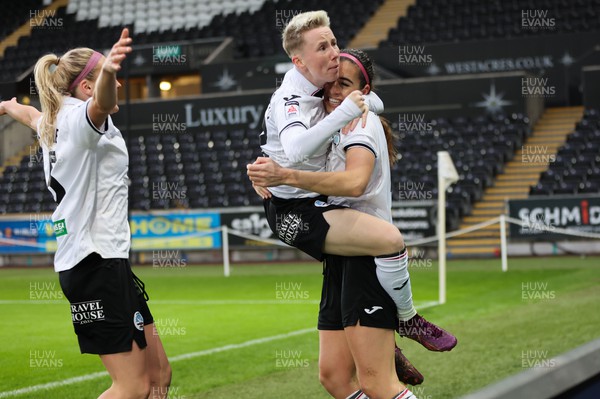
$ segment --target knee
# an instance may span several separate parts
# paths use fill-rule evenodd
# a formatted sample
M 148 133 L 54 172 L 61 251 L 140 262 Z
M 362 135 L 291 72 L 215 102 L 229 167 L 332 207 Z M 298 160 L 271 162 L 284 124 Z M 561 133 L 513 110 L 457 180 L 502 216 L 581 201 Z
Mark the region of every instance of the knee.
M 109 391 L 113 393 L 107 396 L 109 397 L 115 397 L 131 399 L 148 399 L 152 392 L 151 381 L 148 375 L 142 375 L 136 378 L 130 378 L 125 380 L 121 379 L 117 381 L 114 381 Z
M 332 369 L 320 367 L 319 372 L 319 380 L 321 384 L 330 394 L 333 389 L 335 384 L 335 382 L 334 372 Z
M 151 384 L 149 378 L 142 378 L 138 383 L 131 386 L 131 391 L 132 393 L 131 398 L 140 399 L 146 399 L 150 396 L 151 392 Z
M 386 248 L 386 253 L 381 255 L 393 254 L 394 253 L 399 252 L 404 249 L 405 243 L 402 235 L 398 228 L 390 224 L 389 226 L 382 236 L 382 239 Z
M 350 385 L 351 381 L 346 376 L 333 368 L 322 368 L 322 366 L 319 370 L 319 379 L 321 384 L 327 391 L 331 395 L 335 397 L 339 396 L 339 393 L 344 391 Z

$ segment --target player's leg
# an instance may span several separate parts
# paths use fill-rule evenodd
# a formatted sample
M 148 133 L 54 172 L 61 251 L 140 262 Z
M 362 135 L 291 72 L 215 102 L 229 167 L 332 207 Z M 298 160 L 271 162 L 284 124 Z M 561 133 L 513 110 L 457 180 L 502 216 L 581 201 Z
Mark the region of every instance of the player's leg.
M 143 326 L 147 344 L 146 351 L 146 366 L 150 381 L 150 399 L 166 399 L 171 380 L 172 371 L 160 337 L 154 323 Z
M 360 397 L 354 364 L 345 336 L 342 318 L 342 289 L 344 258 L 339 256 L 327 255 L 324 260 L 323 281 L 318 320 L 319 340 L 319 373 L 321 384 L 333 397 L 344 399 L 349 398 L 356 399 Z
M 401 235 L 397 227 L 383 220 L 367 214 L 350 209 L 333 209 L 322 214 L 329 226 L 324 245 L 324 253 L 345 253 L 355 255 L 370 255 L 375 256 L 376 271 L 379 282 L 396 305 L 398 317 L 400 321 L 399 329 L 400 335 L 408 337 L 417 341 L 430 350 L 437 351 L 449 351 L 456 345 L 457 341 L 453 335 L 429 322 L 417 314 L 412 298 L 412 290 L 408 268 L 408 253 Z
M 99 396 L 99 399 L 147 399 L 150 393 L 150 380 L 147 372 L 146 363 L 146 355 L 145 350 L 140 349 L 134 340 L 131 352 L 126 352 L 103 355 L 99 355 L 112 380 L 112 386 Z
M 376 263 L 379 269 L 378 277 L 382 286 L 395 303 L 401 320 L 407 320 L 416 314 L 412 301 L 412 296 L 407 267 L 407 257 L 399 254 L 404 248 L 403 236 L 394 225 L 374 216 L 348 208 L 326 203 L 326 197 L 286 200 L 273 197 L 264 202 L 266 216 L 270 227 L 283 242 L 296 247 L 319 260 L 323 259 L 323 254 L 330 254 L 346 256 L 378 256 Z
M 329 225 L 329 229 L 323 248 L 325 253 L 347 256 L 362 256 L 366 255 L 375 256 L 400 252 L 404 247 L 404 242 L 401 234 L 397 227 L 379 218 L 348 208 L 343 209 L 333 209 L 323 213 L 323 217 Z
M 371 399 L 387 399 L 391 398 L 414 399 L 414 395 L 398 380 L 395 370 L 394 355 L 394 330 L 360 326 L 358 323 L 356 326 L 346 327 L 345 330 L 351 352 L 355 361 L 361 390 Z
M 379 330 L 385 330 L 393 332 L 397 325 L 397 315 L 394 303 L 380 285 L 376 275 L 376 267 L 372 257 L 365 256 L 361 257 L 346 257 L 343 266 L 342 297 L 342 323 L 344 327 L 353 327 L 359 325 L 363 328 L 368 327 Z M 395 365 L 394 370 L 400 382 L 416 385 L 423 382 L 423 377 L 397 347 L 393 355 Z
M 344 330 L 319 330 L 319 377 L 320 381 L 323 386 L 331 396 L 337 399 L 344 399 L 350 396 L 354 393 L 359 390 L 354 361 L 347 342 Z
M 157 329 L 155 325 L 153 316 L 148 306 L 148 302 L 149 297 L 145 289 L 145 283 L 131 271 L 131 277 L 135 285 L 137 294 L 138 308 L 144 321 L 143 333 L 147 345 L 146 350 L 146 367 L 150 382 L 151 391 L 149 399 L 166 399 L 168 395 L 168 390 L 170 385 L 172 372 L 169 362 Z
M 93 252 L 73 268 L 59 273 L 59 280 L 64 293 L 71 305 L 72 320 L 82 353 L 98 354 L 112 378 L 113 384 L 100 398 L 147 398 L 150 391 L 150 384 L 146 366 L 146 353 L 144 349 L 147 345 L 143 330 L 143 319 L 141 311 L 139 295 L 132 277 L 131 270 L 127 259 L 105 259 Z
M 399 320 L 408 320 L 417 314 L 412 299 L 412 294 L 408 269 L 408 256 L 402 236 L 397 227 L 383 220 L 364 213 L 349 209 L 335 209 L 322 214 L 330 227 L 325 240 L 324 253 L 344 253 L 348 256 L 358 256 L 369 255 L 374 256 L 377 267 L 377 276 L 382 286 L 394 301 L 398 310 Z
M 374 256 L 377 267 L 377 276 L 381 285 L 395 302 L 400 320 L 408 320 L 416 315 L 412 299 L 412 293 L 408 269 L 408 256 L 402 236 L 397 227 L 379 218 L 351 209 L 335 209 L 326 212 L 322 215 L 329 225 L 324 247 L 324 253 L 346 254 L 348 256 L 362 256 L 367 255 Z

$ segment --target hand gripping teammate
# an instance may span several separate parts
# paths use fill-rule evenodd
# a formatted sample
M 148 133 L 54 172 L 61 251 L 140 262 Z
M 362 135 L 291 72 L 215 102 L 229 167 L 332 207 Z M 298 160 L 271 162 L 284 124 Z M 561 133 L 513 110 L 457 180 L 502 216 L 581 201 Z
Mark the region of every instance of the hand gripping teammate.
M 128 154 L 124 139 L 109 115 L 118 111 L 116 75 L 131 46 L 128 29 L 124 29 L 106 58 L 101 54 L 88 48 L 74 48 L 59 58 L 53 54 L 43 56 L 36 63 L 34 73 L 42 107 L 42 113 L 30 106 L 21 105 L 14 99 L 0 103 L 0 114 L 6 114 L 37 131 L 43 154 L 46 182 L 57 204 L 52 216 L 58 244 L 54 264 L 63 291 L 70 304 L 74 328 L 82 353 L 98 354 L 112 379 L 112 385 L 99 398 L 166 398 L 171 378 L 171 369 L 161 341 L 154 328 L 153 319 L 146 302 L 147 298 L 143 283 L 133 275 L 129 262 L 130 234 L 127 217 L 128 201 Z
M 456 345 L 456 338 L 420 317 L 412 305 L 407 254 L 401 234 L 393 224 L 380 218 L 336 204 L 328 204 L 326 196 L 313 189 L 296 188 L 289 185 L 272 186 L 268 195 L 256 184 L 257 192 L 262 193 L 266 215 L 272 230 L 281 240 L 300 249 L 318 260 L 323 260 L 324 254 L 351 256 L 375 256 L 378 280 L 396 305 L 400 322 L 399 330 L 434 351 L 448 351 Z M 283 46 L 295 66 L 286 74 L 280 87 L 273 95 L 265 115 L 266 132 L 262 134 L 263 141 L 261 146 L 263 153 L 283 167 L 296 170 L 325 171 L 327 151 L 334 134 L 359 113 L 351 100 L 357 93 L 352 91 L 327 117 L 321 98 L 317 95 L 326 83 L 335 81 L 339 74 L 339 51 L 335 37 L 329 26 L 329 18 L 324 10 L 297 14 L 285 28 L 283 34 Z M 382 103 L 373 92 L 367 96 L 372 104 Z M 356 190 L 357 180 L 349 180 L 348 184 Z M 251 174 L 259 165 L 248 165 L 248 170 Z

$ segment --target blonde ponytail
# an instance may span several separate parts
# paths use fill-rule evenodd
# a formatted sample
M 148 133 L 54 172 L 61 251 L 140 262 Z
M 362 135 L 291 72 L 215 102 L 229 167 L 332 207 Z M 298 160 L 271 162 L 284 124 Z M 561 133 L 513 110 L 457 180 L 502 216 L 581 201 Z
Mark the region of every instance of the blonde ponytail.
M 93 53 L 93 50 L 88 48 L 77 48 L 71 50 L 60 58 L 54 54 L 43 55 L 37 62 L 34 68 L 34 73 L 35 81 L 41 102 L 42 114 L 38 135 L 42 144 L 49 148 L 53 146 L 56 140 L 56 119 L 65 96 L 74 95 L 75 88 L 73 92 L 69 92 L 69 87 L 71 83 L 75 81 L 80 72 L 85 68 L 87 62 Z M 91 71 L 85 78 L 91 80 L 95 71 Z
M 49 54 L 40 58 L 36 64 L 34 70 L 35 80 L 42 107 L 42 112 L 41 121 L 38 133 L 41 143 L 48 148 L 52 147 L 55 137 L 55 123 L 58 112 L 62 103 L 63 94 L 56 89 L 55 84 L 55 76 L 59 59 L 55 54 Z

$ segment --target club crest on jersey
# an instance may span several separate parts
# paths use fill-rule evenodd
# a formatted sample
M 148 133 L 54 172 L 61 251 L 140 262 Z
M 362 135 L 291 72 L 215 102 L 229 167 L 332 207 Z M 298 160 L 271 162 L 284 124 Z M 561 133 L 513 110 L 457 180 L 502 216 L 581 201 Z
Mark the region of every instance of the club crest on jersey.
M 341 137 L 339 132 L 333 136 L 332 139 L 334 145 L 336 146 L 340 143 Z
M 315 206 L 318 207 L 327 207 L 329 204 L 325 202 L 320 200 L 316 200 L 314 203 Z

